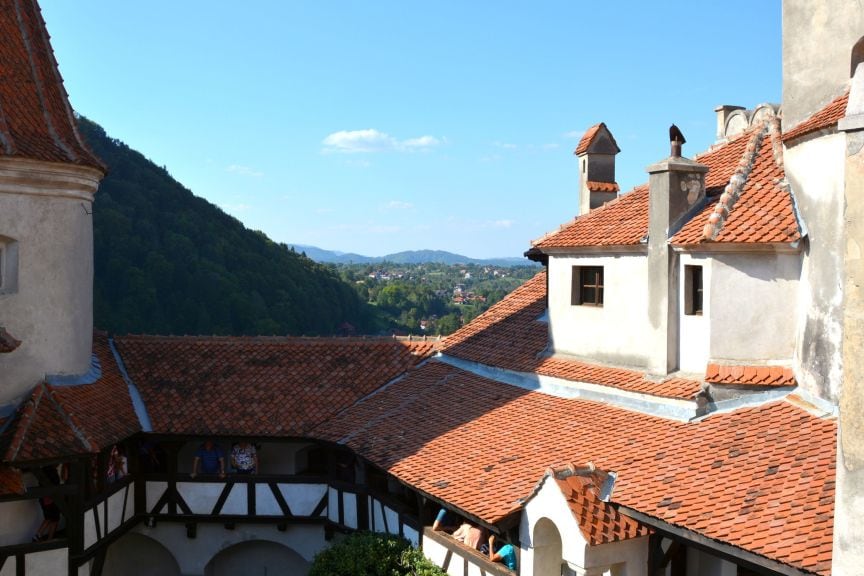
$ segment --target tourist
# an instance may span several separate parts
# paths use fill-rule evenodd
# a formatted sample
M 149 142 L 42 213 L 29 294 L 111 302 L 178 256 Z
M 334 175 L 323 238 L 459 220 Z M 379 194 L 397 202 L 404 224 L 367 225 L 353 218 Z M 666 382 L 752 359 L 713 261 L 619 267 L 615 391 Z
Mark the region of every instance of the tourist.
M 453 538 L 463 543 L 472 549 L 479 550 L 483 542 L 484 544 L 485 529 L 480 528 L 466 521 L 452 534 Z
M 202 474 L 218 474 L 219 478 L 224 478 L 225 474 L 225 462 L 223 450 L 211 440 L 208 439 L 199 447 L 194 456 L 191 477 L 194 478 L 198 475 L 199 463 L 201 467 Z
M 258 458 L 256 448 L 247 441 L 243 440 L 234 445 L 231 452 L 231 464 L 235 472 L 239 474 L 253 474 L 257 473 L 258 465 Z
M 126 457 L 118 446 L 114 445 L 111 450 L 109 458 L 107 471 L 106 475 L 108 483 L 113 483 L 125 477 L 128 473 L 128 462 Z
M 514 546 L 508 543 L 501 546 L 496 550 L 495 547 L 495 535 L 491 534 L 488 539 L 489 557 L 491 561 L 503 563 L 510 570 L 516 570 L 516 554 Z
M 449 533 L 451 533 L 458 528 L 459 524 L 456 515 L 442 507 L 438 513 L 432 527 L 432 531 L 443 531 Z
M 39 526 L 33 538 L 33 542 L 38 542 L 53 539 L 56 531 L 59 525 L 61 513 L 59 507 L 52 496 L 45 495 L 39 498 L 38 501 L 43 514 L 43 520 Z M 60 478 L 56 468 L 52 466 L 47 466 L 42 468 L 43 472 L 48 479 L 50 485 L 60 485 Z

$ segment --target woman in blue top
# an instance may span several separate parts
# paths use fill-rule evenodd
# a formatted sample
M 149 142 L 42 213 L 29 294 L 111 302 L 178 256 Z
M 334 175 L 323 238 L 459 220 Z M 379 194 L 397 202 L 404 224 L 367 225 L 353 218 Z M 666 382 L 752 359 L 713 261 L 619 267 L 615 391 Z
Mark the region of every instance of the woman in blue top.
M 503 563 L 510 570 L 516 570 L 516 554 L 514 546 L 511 544 L 505 544 L 496 551 L 495 548 L 495 535 L 491 534 L 488 541 L 489 551 L 489 557 L 491 561 Z

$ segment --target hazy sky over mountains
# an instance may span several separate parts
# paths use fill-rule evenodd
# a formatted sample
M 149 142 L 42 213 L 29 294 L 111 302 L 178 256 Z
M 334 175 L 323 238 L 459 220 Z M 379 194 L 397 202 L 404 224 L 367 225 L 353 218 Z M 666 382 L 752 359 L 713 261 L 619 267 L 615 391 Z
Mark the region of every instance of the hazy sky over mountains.
M 754 105 L 781 100 L 780 1 L 775 0 L 708 2 L 524 2 L 286 1 L 230 2 L 219 0 L 124 2 L 102 0 L 40 0 L 73 107 L 162 166 L 196 193 L 279 241 L 375 255 L 420 248 L 449 250 L 474 257 L 515 256 L 530 247 L 528 242 L 574 217 L 577 207 L 575 145 L 586 128 L 604 120 L 619 142 L 617 179 L 624 191 L 646 180 L 645 167 L 668 154 L 668 126 L 675 121 L 688 139 L 684 154 L 690 156 L 713 143 L 717 104 Z

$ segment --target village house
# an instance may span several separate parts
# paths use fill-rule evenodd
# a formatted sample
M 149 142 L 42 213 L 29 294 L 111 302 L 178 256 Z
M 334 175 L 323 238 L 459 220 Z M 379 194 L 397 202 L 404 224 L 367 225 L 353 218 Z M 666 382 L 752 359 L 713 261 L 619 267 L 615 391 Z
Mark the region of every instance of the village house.
M 602 119 L 586 131 L 575 152 L 578 175 L 577 218 L 532 243 L 526 256 L 545 265 L 540 273 L 441 343 L 389 339 L 112 336 L 92 329 L 93 200 L 105 168 L 79 137 L 37 0 L 0 0 L 0 411 L 0 575 L 51 575 L 304 573 L 313 557 L 333 539 L 359 529 L 401 535 L 453 576 L 814 575 L 854 575 L 864 566 L 864 358 L 861 248 L 864 236 L 864 7 L 847 0 L 783 0 L 783 103 L 718 107 L 716 145 L 690 157 L 679 131 L 670 130 L 670 154 L 647 167 L 647 183 L 623 194 L 615 179 L 615 156 L 623 151 Z M 443 507 L 517 549 L 514 571 L 432 528 L 435 514 Z M 248 442 L 258 450 L 254 474 L 239 474 L 213 453 L 198 447 L 209 440 L 223 449 Z M 46 529 L 42 514 L 53 503 L 63 518 Z

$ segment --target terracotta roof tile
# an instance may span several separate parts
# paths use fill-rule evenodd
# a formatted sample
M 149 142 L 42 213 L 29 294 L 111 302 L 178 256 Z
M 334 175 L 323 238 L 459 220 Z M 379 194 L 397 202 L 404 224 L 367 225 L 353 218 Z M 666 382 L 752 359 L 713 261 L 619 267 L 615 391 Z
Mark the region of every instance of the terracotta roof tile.
M 618 184 L 614 182 L 607 182 L 587 181 L 586 185 L 589 191 L 600 192 L 617 192 L 621 189 Z
M 803 136 L 807 134 L 831 127 L 837 124 L 843 116 L 844 118 L 849 96 L 848 89 L 843 95 L 839 96 L 809 118 L 787 131 L 783 133 L 782 138 L 784 142 Z
M 576 381 L 604 385 L 624 390 L 666 397 L 690 399 L 700 392 L 700 382 L 685 378 L 670 378 L 660 381 L 647 378 L 643 372 L 603 366 L 562 357 L 548 356 L 548 324 L 538 320 L 545 311 L 546 301 L 546 272 L 542 271 L 522 285 L 469 324 L 447 338 L 442 346 L 442 352 L 458 358 L 519 372 L 529 372 Z
M 715 242 L 736 243 L 789 243 L 800 239 L 800 232 L 795 215 L 792 196 L 783 181 L 785 174 L 782 164 L 782 151 L 777 135 L 770 130 L 756 149 L 752 168 L 741 187 L 740 196 L 714 239 Z M 535 241 L 531 245 L 542 250 L 560 248 L 630 246 L 642 244 L 647 236 L 648 224 L 648 186 L 642 185 L 597 209 L 578 217 L 558 230 Z M 695 160 L 710 167 L 705 181 L 708 200 L 704 209 L 691 218 L 670 241 L 677 245 L 701 244 L 705 227 L 718 204 L 719 199 L 738 168 L 756 134 L 766 128 L 761 125 L 703 154 L 696 156 Z
M 104 166 L 85 145 L 78 132 L 39 7 L 35 0 L 0 0 L 0 57 L 0 156 L 18 157 L 46 161 L 78 164 L 104 170 Z
M 735 146 L 727 146 L 696 158 L 699 162 L 712 166 L 722 166 L 706 184 L 710 198 L 704 209 L 688 222 L 670 241 L 673 245 L 696 245 L 706 240 L 706 231 L 711 228 L 710 238 L 715 242 L 750 244 L 755 243 L 793 243 L 801 238 L 792 195 L 785 183 L 778 131 L 769 127 L 753 129 L 734 141 Z M 746 164 L 749 157 L 753 159 L 751 168 L 746 171 L 743 184 L 736 186 L 729 181 L 742 164 Z M 725 189 L 717 199 L 717 189 Z
M 410 485 L 487 522 L 497 523 L 519 509 L 549 465 L 561 461 L 594 462 L 598 468 L 618 473 L 612 501 L 673 524 L 802 569 L 826 573 L 832 544 L 836 425 L 834 419 L 820 419 L 784 401 L 712 416 L 692 423 L 672 421 L 589 401 L 556 397 L 501 384 L 432 360 L 378 393 L 368 397 L 314 431 L 317 437 L 342 443 Z
M 161 337 L 129 336 L 117 338 L 116 343 L 131 378 L 138 388 L 146 406 L 155 432 L 181 434 L 304 435 L 312 428 L 388 382 L 432 353 L 433 343 L 395 341 L 390 339 Z
M 41 384 L 34 389 L 30 397 L 19 409 L 15 419 L 6 434 L 9 439 L 6 444 L 4 461 L 13 462 L 54 459 L 74 454 L 96 452 L 132 435 L 140 430 L 125 381 L 116 365 L 105 334 L 94 334 L 94 351 L 101 368 L 101 377 L 94 383 L 67 386 Z
M 768 386 L 780 387 L 797 385 L 792 369 L 788 367 L 774 366 L 751 366 L 729 365 L 714 363 L 708 363 L 705 378 L 706 382 L 718 384 Z
M 579 155 L 584 154 L 587 150 L 603 123 L 599 123 L 589 128 L 583 135 L 574 152 L 574 154 Z
M 0 496 L 17 495 L 23 495 L 26 491 L 21 474 L 18 470 L 12 468 L 7 466 L 0 466 Z
M 650 530 L 639 522 L 622 514 L 614 506 L 600 499 L 600 483 L 595 474 L 583 475 L 576 474 L 561 478 L 555 477 L 555 481 L 567 501 L 574 518 L 577 522 L 584 537 L 589 544 L 596 545 L 649 535 Z

